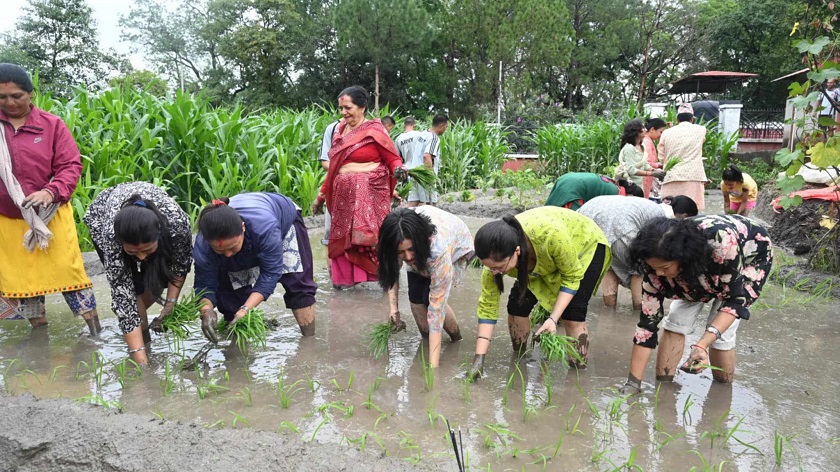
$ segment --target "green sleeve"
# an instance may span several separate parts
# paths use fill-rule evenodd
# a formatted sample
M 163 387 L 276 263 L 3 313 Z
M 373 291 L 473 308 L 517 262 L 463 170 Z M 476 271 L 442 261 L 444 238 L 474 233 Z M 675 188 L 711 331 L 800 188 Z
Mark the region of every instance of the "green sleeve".
M 481 281 L 481 294 L 478 302 L 477 315 L 480 323 L 488 323 L 495 324 L 498 318 L 499 304 L 501 295 L 494 281 L 494 276 L 490 270 L 484 268 L 482 272 Z

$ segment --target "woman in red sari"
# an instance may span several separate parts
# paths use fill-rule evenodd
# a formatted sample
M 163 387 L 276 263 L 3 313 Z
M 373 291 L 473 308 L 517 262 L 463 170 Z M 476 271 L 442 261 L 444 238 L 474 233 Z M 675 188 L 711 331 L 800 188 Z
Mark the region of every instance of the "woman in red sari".
M 338 104 L 342 118 L 334 135 L 329 155 L 330 164 L 326 179 L 312 209 L 314 214 L 320 213 L 325 202 L 331 215 L 332 223 L 329 236 L 328 255 L 331 260 L 331 273 L 333 286 L 346 287 L 362 282 L 377 281 L 378 260 L 376 248 L 380 226 L 390 211 L 397 177 L 403 179 L 407 175 L 402 167 L 402 162 L 389 136 L 378 119 L 366 119 L 367 103 L 367 93 L 363 87 L 352 86 L 339 93 Z

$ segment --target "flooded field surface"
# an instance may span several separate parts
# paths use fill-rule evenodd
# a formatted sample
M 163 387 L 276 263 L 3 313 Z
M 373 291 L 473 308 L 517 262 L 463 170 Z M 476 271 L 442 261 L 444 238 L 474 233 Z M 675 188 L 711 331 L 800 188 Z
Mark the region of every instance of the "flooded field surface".
M 428 347 L 409 318 L 408 331 L 392 336 L 387 354 L 372 359 L 365 342 L 369 328 L 387 318 L 388 300 L 376 287 L 337 291 L 330 286 L 320 234 L 312 232 L 318 290 L 316 337 L 303 339 L 279 293 L 265 304 L 267 315 L 275 320 L 266 347 L 243 354 L 234 347 L 211 350 L 205 361 L 189 371 L 181 368 L 205 343 L 198 326 L 183 347 L 172 346 L 164 336 L 153 335 L 151 370 L 140 374 L 126 362 L 126 348 L 110 309 L 110 295 L 103 275 L 94 277 L 105 330 L 96 341 L 81 334 L 86 330 L 82 319 L 73 319 L 61 297 L 48 297 L 49 328 L 32 333 L 26 322 L 0 322 L 0 373 L 4 390 L 11 395 L 31 393 L 40 398 L 64 398 L 159 418 L 197 422 L 209 428 L 251 428 L 295 436 L 321 444 L 342 444 L 444 470 L 457 470 L 445 422 L 461 433 L 470 470 L 628 470 L 635 465 L 649 471 L 700 470 L 840 470 L 840 327 L 837 301 L 816 299 L 771 283 L 738 334 L 736 379 L 732 386 L 713 384 L 709 371 L 695 376 L 680 373 L 675 382 L 656 387 L 651 361 L 642 396 L 623 398 L 615 390 L 626 378 L 636 317 L 629 305 L 629 291 L 620 292 L 618 309 L 603 308 L 600 297 L 593 298 L 590 309 L 591 350 L 589 368 L 579 371 L 544 365 L 538 348 L 518 360 L 512 358 L 505 316 L 501 316 L 486 362 L 486 376 L 473 385 L 463 381 L 476 339 L 475 305 L 479 294 L 479 269 L 469 269 L 464 285 L 450 299 L 465 339 L 452 344 L 445 339 L 439 370 L 426 373 L 423 360 Z M 410 313 L 404 285 L 400 311 Z M 696 340 L 705 325 L 700 321 L 689 341 Z M 467 219 L 474 231 L 483 221 Z

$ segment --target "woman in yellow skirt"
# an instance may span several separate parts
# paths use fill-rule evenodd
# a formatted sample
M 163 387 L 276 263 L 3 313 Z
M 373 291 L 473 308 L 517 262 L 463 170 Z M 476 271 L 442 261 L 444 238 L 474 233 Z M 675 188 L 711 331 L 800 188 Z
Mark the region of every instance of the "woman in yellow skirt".
M 0 206 L 0 318 L 28 319 L 34 328 L 47 325 L 44 295 L 61 293 L 75 315 L 80 315 L 85 319 L 93 336 L 101 331 L 92 284 L 86 274 L 79 246 L 72 209 L 68 202 L 78 183 L 82 168 L 79 150 L 68 128 L 60 118 L 37 108 L 31 102 L 33 84 L 27 72 L 17 65 L 1 63 L 0 71 Z

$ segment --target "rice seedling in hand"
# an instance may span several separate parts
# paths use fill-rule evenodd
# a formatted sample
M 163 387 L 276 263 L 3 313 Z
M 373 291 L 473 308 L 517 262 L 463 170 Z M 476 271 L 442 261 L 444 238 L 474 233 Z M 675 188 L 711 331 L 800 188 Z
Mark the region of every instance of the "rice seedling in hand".
M 582 362 L 583 360 L 576 347 L 576 340 L 572 337 L 545 332 L 535 339 L 535 342 L 539 342 L 544 358 L 550 363 L 560 361 L 564 366 L 568 367 L 568 358 L 578 362 Z
M 408 170 L 409 176 L 413 179 L 412 183 L 424 188 L 429 191 L 435 190 L 437 185 L 437 176 L 433 170 L 425 166 L 419 166 Z
M 663 167 L 663 170 L 666 172 L 670 171 L 673 167 L 683 161 L 680 157 L 673 157 L 669 159 L 668 160 Z
M 218 333 L 227 330 L 227 334 L 226 338 L 231 341 L 234 337 L 239 350 L 246 353 L 249 345 L 256 345 L 265 348 L 267 343 L 267 326 L 263 311 L 259 309 L 253 308 L 248 310 L 244 316 L 232 323 L 228 323 L 224 320 L 219 322 L 218 329 Z
M 180 298 L 174 305 L 171 313 L 160 321 L 161 330 L 171 339 L 174 347 L 177 351 L 182 344 L 190 334 L 189 324 L 193 323 L 199 318 L 202 305 L 203 292 L 199 293 L 192 293 Z
M 368 334 L 368 348 L 372 356 L 377 359 L 387 350 L 389 341 L 392 331 L 392 327 L 389 321 L 385 323 L 379 323 L 372 326 Z

